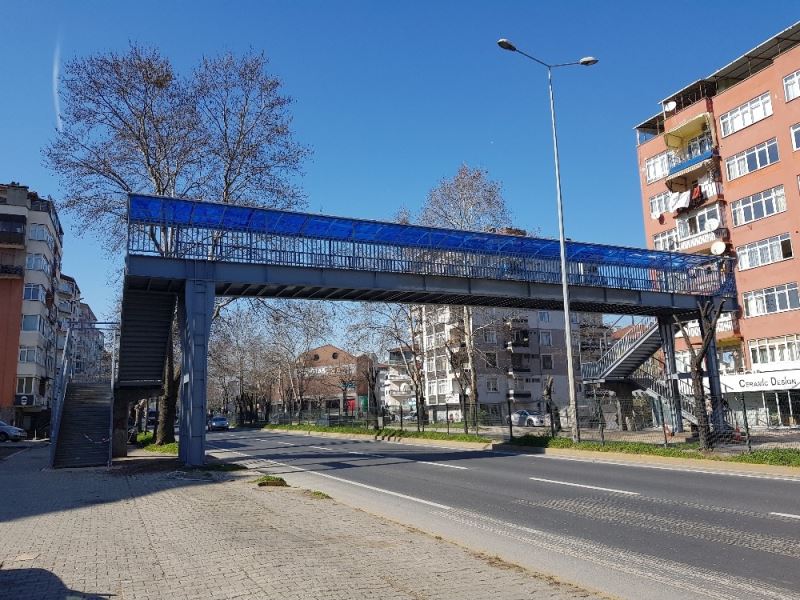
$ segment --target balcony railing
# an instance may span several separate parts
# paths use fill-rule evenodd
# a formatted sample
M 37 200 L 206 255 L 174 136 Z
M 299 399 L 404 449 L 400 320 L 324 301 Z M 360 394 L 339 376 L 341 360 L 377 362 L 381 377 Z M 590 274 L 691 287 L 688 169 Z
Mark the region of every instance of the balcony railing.
M 699 154 L 691 155 L 680 153 L 672 153 L 670 160 L 670 167 L 668 173 L 669 176 L 679 173 L 697 165 L 713 157 L 714 153 L 713 148 Z
M 738 333 L 739 329 L 738 319 L 730 313 L 725 313 L 720 316 L 717 322 L 716 327 L 717 333 L 725 332 Z M 689 337 L 700 337 L 700 331 L 699 324 L 696 320 L 688 322 L 685 328 Z M 680 333 L 675 334 L 680 336 Z
M 716 241 L 726 239 L 728 236 L 728 229 L 725 227 L 718 227 L 717 229 L 710 231 L 706 231 L 678 241 L 678 250 L 684 250 L 712 243 Z

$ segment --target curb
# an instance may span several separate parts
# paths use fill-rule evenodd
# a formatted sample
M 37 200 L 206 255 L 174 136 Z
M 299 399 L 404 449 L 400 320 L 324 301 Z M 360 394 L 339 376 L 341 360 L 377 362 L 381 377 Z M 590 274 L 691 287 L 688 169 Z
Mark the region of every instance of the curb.
M 787 466 L 730 462 L 722 460 L 667 457 L 652 455 L 640 455 L 616 452 L 604 452 L 585 450 L 516 446 L 504 443 L 494 444 L 493 450 L 506 453 L 523 454 L 542 454 L 554 457 L 583 459 L 588 462 L 605 462 L 624 463 L 632 466 L 681 467 L 688 471 L 706 472 L 710 471 L 728 473 L 737 475 L 768 476 L 777 476 L 794 478 L 800 481 L 800 468 Z
M 365 434 L 357 434 L 294 430 L 267 429 L 263 431 L 293 435 L 301 435 L 356 440 L 383 441 L 393 443 L 422 446 L 444 447 L 463 450 L 487 450 L 491 451 L 493 448 L 493 442 L 482 443 L 480 442 L 468 442 L 452 440 L 396 437 Z

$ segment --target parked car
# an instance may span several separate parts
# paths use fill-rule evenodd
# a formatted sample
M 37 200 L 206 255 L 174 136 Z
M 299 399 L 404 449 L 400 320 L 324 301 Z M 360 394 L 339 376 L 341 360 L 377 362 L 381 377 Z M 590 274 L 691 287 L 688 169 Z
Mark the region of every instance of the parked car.
M 26 431 L 20 428 L 13 426 L 2 421 L 0 421 L 0 442 L 4 442 L 9 440 L 18 441 L 26 439 L 27 435 Z
M 214 416 L 209 420 L 208 425 L 208 431 L 228 430 L 229 426 L 229 422 L 227 418 L 223 416 Z
M 511 416 L 506 418 L 506 423 L 512 423 L 513 425 L 530 427 L 541 426 L 546 426 L 546 421 L 544 415 L 524 410 L 519 410 L 514 412 Z

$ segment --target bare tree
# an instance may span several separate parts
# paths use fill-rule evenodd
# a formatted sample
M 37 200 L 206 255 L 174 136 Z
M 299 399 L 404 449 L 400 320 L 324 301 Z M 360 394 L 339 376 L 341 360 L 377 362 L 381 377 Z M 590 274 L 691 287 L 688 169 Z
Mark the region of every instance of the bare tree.
M 422 225 L 445 227 L 458 230 L 485 231 L 507 228 L 510 222 L 510 214 L 501 193 L 501 184 L 490 179 L 487 170 L 473 169 L 462 163 L 454 178 L 443 180 L 430 191 L 418 219 Z M 468 306 L 451 307 L 450 314 L 459 316 L 452 319 L 452 324 L 459 332 L 459 346 L 457 350 L 446 344 L 450 364 L 463 390 L 470 388 L 469 409 L 472 419 L 477 420 L 478 392 L 476 367 L 477 357 L 474 333 L 474 308 Z M 465 415 L 465 433 L 469 427 Z
M 291 100 L 281 93 L 281 82 L 267 72 L 265 55 L 251 52 L 238 57 L 229 53 L 217 58 L 204 59 L 190 76 L 177 74 L 170 61 L 155 49 L 132 44 L 125 53 L 110 52 L 72 60 L 65 65 L 60 88 L 63 126 L 43 151 L 45 164 L 57 173 L 67 193 L 62 206 L 76 217 L 80 230 L 93 232 L 110 252 L 119 251 L 125 239 L 126 195 L 134 192 L 183 197 L 255 206 L 289 207 L 302 205 L 302 192 L 292 183 L 309 151 L 293 142 L 288 109 Z M 168 344 L 165 368 L 164 401 L 160 403 L 157 443 L 174 442 L 173 424 L 179 379 L 172 343 Z M 149 232 L 160 253 L 170 252 L 172 238 L 171 231 Z
M 722 310 L 723 304 L 712 299 L 698 304 L 699 314 L 698 320 L 701 326 L 702 338 L 698 347 L 693 344 L 684 324 L 677 316 L 673 318 L 679 327 L 687 349 L 690 354 L 691 377 L 694 399 L 694 414 L 697 421 L 701 449 L 708 450 L 713 448 L 713 443 L 707 409 L 703 379 L 704 372 L 703 367 L 710 345 L 716 334 L 716 324 Z M 712 398 L 712 405 L 722 400 Z

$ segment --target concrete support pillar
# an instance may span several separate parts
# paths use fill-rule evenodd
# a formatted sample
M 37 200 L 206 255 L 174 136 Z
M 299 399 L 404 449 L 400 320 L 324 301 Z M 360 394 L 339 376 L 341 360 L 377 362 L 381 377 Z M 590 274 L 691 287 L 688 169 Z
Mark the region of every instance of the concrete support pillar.
M 215 297 L 214 281 L 199 279 L 187 279 L 184 292 L 179 298 L 178 307 L 178 318 L 182 351 L 182 365 L 180 390 L 179 394 L 181 410 L 180 420 L 179 457 L 187 466 L 199 466 L 204 464 L 205 456 L 207 371 L 208 344 Z
M 662 347 L 665 359 L 665 370 L 667 378 L 666 382 L 671 394 L 669 399 L 671 408 L 668 417 L 672 422 L 673 432 L 679 433 L 683 431 L 683 423 L 681 401 L 677 378 L 677 368 L 675 352 L 675 340 L 674 325 L 670 316 L 658 317 L 658 323 L 659 331 L 662 341 Z
M 711 420 L 712 425 L 717 432 L 724 430 L 725 425 L 723 408 L 722 403 L 722 391 L 719 370 L 719 363 L 717 351 L 716 336 L 716 331 L 714 331 L 707 352 L 705 359 L 705 374 L 708 378 L 712 411 Z M 704 339 L 707 329 L 701 318 L 699 321 L 701 339 Z

